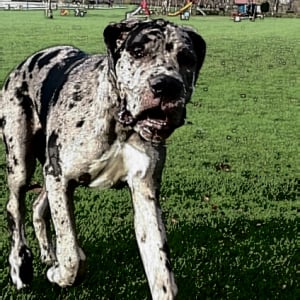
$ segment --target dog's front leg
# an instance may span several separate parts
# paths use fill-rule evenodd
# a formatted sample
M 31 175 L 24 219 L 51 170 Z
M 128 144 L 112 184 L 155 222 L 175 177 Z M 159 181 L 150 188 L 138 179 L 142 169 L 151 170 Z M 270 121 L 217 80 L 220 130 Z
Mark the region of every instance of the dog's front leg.
M 55 283 L 62 287 L 70 286 L 80 281 L 83 277 L 85 269 L 85 256 L 81 248 L 79 247 L 76 235 L 73 206 L 73 197 L 74 187 L 61 176 L 54 176 L 49 173 L 46 177 L 46 186 L 49 204 L 53 223 L 56 235 L 56 256 L 57 260 L 56 264 L 49 269 L 47 273 L 47 276 L 50 281 Z
M 168 299 L 174 299 L 177 293 L 177 289 L 171 267 L 165 229 L 162 219 L 161 211 L 158 199 L 160 179 L 164 161 L 164 148 L 149 154 L 144 153 L 132 147 L 128 150 L 129 156 L 127 160 L 129 172 L 128 179 L 128 183 L 131 191 L 134 210 L 134 224 L 137 241 L 144 267 L 153 300 Z
M 139 192 L 135 187 L 132 194 L 133 196 L 133 201 L 135 217 L 134 218 L 134 223 L 137 241 L 150 288 L 153 300 L 164 299 L 174 299 L 176 294 L 177 290 L 173 274 L 171 270 L 169 252 L 164 225 L 162 221 L 160 208 L 157 200 L 148 193 L 146 195 Z

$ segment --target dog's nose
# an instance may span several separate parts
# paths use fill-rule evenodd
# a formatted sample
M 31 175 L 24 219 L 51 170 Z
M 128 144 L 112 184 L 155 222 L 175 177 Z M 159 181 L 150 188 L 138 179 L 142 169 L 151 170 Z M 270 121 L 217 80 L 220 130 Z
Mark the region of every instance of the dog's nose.
M 179 98 L 181 96 L 183 88 L 183 83 L 177 79 L 173 77 L 165 75 L 161 75 L 154 78 L 150 80 L 151 89 L 155 97 L 164 98 L 162 99 L 169 100 L 175 100 Z

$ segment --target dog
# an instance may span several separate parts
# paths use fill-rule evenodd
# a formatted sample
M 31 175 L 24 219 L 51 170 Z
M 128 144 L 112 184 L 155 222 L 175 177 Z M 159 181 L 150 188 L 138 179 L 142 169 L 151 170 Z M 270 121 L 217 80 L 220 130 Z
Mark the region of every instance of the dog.
M 27 244 L 24 226 L 25 194 L 38 161 L 43 167 L 44 184 L 41 192 L 33 205 L 33 223 L 43 262 L 51 265 L 47 273 L 48 280 L 64 288 L 80 282 L 84 275 L 86 258 L 77 241 L 72 203 L 74 189 L 79 185 L 100 188 L 111 188 L 122 184 L 128 186 L 132 197 L 134 212 L 134 226 L 138 246 L 153 299 L 173 299 L 178 292 L 171 266 L 165 230 L 159 204 L 159 191 L 166 154 L 165 141 L 175 129 L 184 124 L 186 116 L 186 105 L 190 99 L 205 57 L 206 45 L 202 37 L 193 30 L 161 19 L 143 21 L 129 20 L 107 25 L 103 34 L 108 53 L 104 55 L 90 55 L 72 46 L 58 46 L 39 51 L 20 64 L 7 78 L 2 88 L 0 122 L 7 160 L 7 177 L 9 192 L 7 207 L 8 226 L 11 234 L 11 250 L 9 256 L 10 276 L 17 289 L 27 287 L 33 279 L 32 253 Z M 52 221 L 56 237 L 55 246 L 49 233 L 49 221 Z

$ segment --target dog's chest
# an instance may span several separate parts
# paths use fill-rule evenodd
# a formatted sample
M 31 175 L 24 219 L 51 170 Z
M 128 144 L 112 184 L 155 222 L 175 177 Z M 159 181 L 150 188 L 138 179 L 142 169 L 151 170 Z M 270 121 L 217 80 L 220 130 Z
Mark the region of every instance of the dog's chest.
M 91 176 L 92 180 L 89 185 L 90 187 L 105 188 L 109 188 L 114 186 L 119 182 L 129 182 L 133 180 L 137 176 L 144 178 L 149 168 L 151 159 L 141 148 L 139 149 L 135 146 L 129 143 L 121 143 L 117 141 L 110 147 L 111 148 L 107 151 L 98 159 L 93 160 L 89 167 L 89 173 Z

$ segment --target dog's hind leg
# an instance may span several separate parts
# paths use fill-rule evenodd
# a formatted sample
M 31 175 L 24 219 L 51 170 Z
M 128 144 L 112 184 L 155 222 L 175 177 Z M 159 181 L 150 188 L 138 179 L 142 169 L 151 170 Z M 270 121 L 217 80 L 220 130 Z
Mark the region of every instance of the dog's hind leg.
M 52 264 L 55 260 L 55 256 L 53 248 L 51 244 L 50 231 L 50 212 L 46 190 L 44 186 L 40 194 L 36 200 L 33 205 L 33 222 L 35 233 L 39 243 L 41 258 L 42 261 L 47 264 Z
M 25 235 L 25 198 L 26 192 L 36 165 L 35 148 L 40 147 L 34 144 L 34 138 L 35 118 L 32 100 L 29 95 L 28 86 L 19 72 L 15 72 L 7 81 L 4 86 L 1 102 L 2 102 L 1 112 L 3 141 L 5 145 L 7 165 L 7 180 L 9 192 L 9 196 L 7 204 L 7 213 L 8 225 L 11 236 L 11 250 L 9 255 L 10 273 L 13 282 L 19 290 L 28 285 L 31 281 L 33 276 L 32 259 L 32 255 L 30 250 L 27 246 Z
M 17 289 L 23 288 L 31 282 L 33 276 L 32 261 L 32 255 L 30 250 L 27 246 L 25 235 L 25 196 L 28 184 L 34 171 L 35 163 L 35 159 L 30 153 L 30 151 L 26 152 L 26 145 L 27 141 L 16 136 L 18 134 L 10 135 L 4 135 L 3 136 L 6 147 L 7 165 L 7 174 L 9 193 L 9 199 L 7 203 L 7 212 L 8 224 L 11 235 L 11 251 L 9 257 L 10 273 L 13 283 L 16 285 Z

